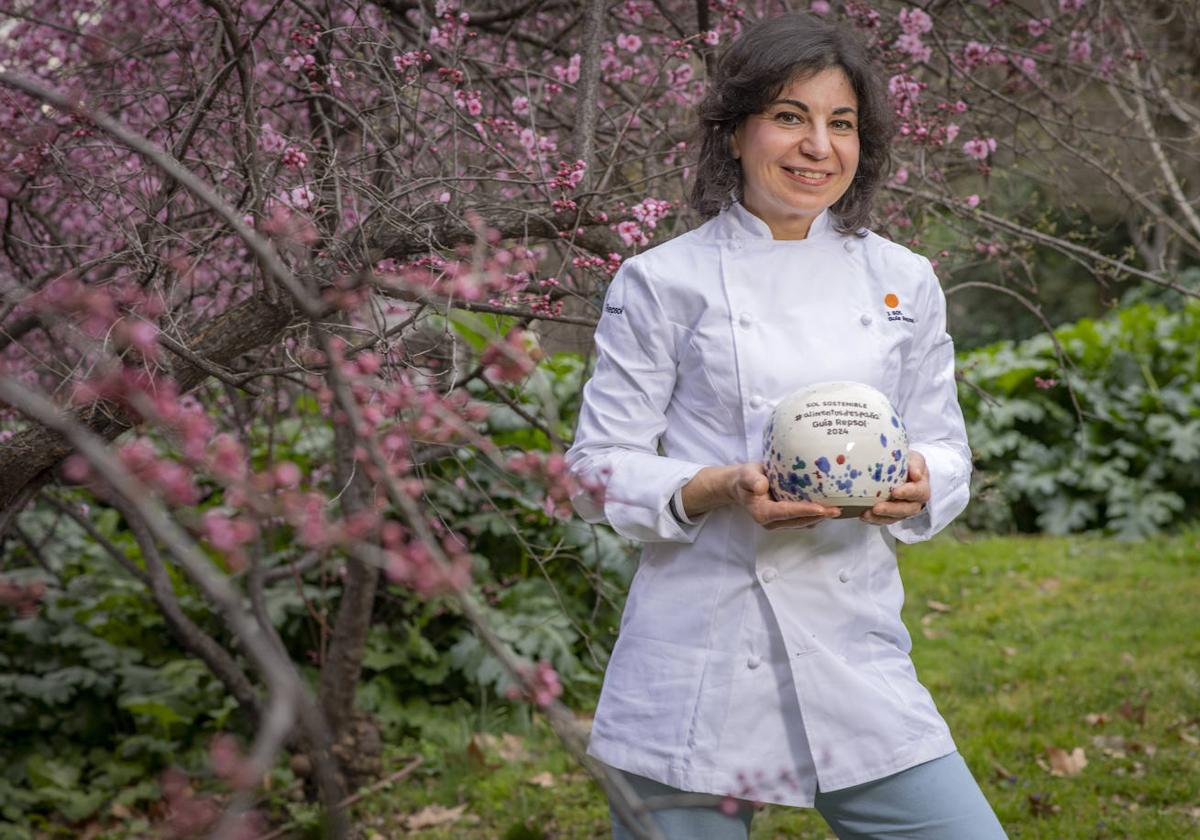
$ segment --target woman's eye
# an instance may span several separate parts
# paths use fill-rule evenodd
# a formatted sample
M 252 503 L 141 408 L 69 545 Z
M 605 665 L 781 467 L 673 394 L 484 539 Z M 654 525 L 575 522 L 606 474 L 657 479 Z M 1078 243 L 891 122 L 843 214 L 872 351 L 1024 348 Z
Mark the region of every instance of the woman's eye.
M 854 124 L 847 120 L 837 120 L 833 122 L 833 127 L 838 130 L 854 130 Z
M 776 115 L 776 120 L 785 124 L 795 124 L 801 122 L 802 118 L 800 115 L 793 112 L 782 112 Z

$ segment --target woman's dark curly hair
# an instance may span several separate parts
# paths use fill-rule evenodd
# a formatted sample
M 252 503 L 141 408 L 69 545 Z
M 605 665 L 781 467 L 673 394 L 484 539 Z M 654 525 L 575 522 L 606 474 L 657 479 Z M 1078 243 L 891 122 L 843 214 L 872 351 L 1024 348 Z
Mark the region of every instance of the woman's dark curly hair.
M 722 56 L 698 110 L 701 147 L 689 203 L 705 218 L 712 217 L 734 200 L 741 200 L 743 188 L 742 167 L 731 155 L 731 139 L 736 129 L 750 116 L 763 112 L 790 82 L 833 68 L 841 69 L 849 79 L 857 98 L 860 157 L 857 170 L 848 191 L 831 207 L 839 232 L 852 233 L 865 226 L 872 208 L 874 196 L 890 167 L 890 144 L 894 131 L 893 113 L 877 70 L 859 40 L 849 31 L 807 14 L 791 14 L 763 20 L 745 30 Z

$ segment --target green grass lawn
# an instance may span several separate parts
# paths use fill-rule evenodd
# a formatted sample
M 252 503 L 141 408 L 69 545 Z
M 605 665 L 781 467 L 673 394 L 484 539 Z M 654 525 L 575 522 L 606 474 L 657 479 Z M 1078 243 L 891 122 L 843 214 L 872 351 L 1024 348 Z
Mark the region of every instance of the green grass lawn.
M 1200 534 L 1194 533 L 1137 545 L 1093 538 L 980 538 L 961 542 L 947 536 L 926 545 L 902 547 L 901 566 L 908 594 L 904 616 L 913 636 L 916 667 L 949 723 L 960 749 L 1013 838 L 1200 838 Z M 406 818 L 449 819 L 419 832 L 430 840 L 607 838 L 607 807 L 599 790 L 558 747 L 545 724 L 536 719 L 503 743 L 485 739 L 469 749 L 471 724 L 447 720 L 442 744 L 424 743 L 430 759 L 414 779 L 363 802 L 355 816 L 369 838 L 404 835 Z M 819 817 L 810 811 L 768 806 L 755 816 L 753 840 L 833 837 Z M 1080 747 L 1087 765 L 1060 776 L 1050 772 Z M 429 806 L 463 809 L 443 813 Z

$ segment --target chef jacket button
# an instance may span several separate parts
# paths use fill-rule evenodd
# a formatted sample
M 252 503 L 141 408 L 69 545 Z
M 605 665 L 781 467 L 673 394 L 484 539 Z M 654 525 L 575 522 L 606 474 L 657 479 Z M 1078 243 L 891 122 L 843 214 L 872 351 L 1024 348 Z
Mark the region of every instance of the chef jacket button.
M 848 252 L 852 252 L 854 248 L 854 242 L 850 239 L 846 239 L 843 244 L 844 250 Z
M 845 569 L 841 569 L 838 574 L 838 579 L 844 583 L 849 581 L 850 577 L 849 572 Z
M 775 568 L 768 567 L 762 571 L 761 576 L 763 581 L 768 583 L 772 581 L 777 577 L 778 573 Z
M 749 402 L 752 409 L 758 409 L 762 407 L 765 401 L 762 396 L 756 394 L 751 397 Z
M 752 325 L 754 319 L 752 315 L 748 313 L 742 313 L 739 318 L 739 323 L 742 328 L 747 329 Z
M 749 669 L 756 669 L 761 665 L 762 661 L 761 657 L 757 655 L 752 655 L 747 659 L 746 664 Z
M 860 317 L 860 323 L 864 326 L 869 326 L 872 322 L 872 316 L 867 313 L 863 313 Z

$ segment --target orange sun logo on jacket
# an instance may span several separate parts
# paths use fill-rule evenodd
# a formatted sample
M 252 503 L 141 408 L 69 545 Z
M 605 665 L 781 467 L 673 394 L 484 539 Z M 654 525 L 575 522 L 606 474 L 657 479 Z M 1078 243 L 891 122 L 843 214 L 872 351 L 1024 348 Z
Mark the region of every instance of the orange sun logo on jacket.
M 898 296 L 894 293 L 889 293 L 885 295 L 884 300 L 885 306 L 890 309 L 894 309 L 898 307 L 900 302 Z

